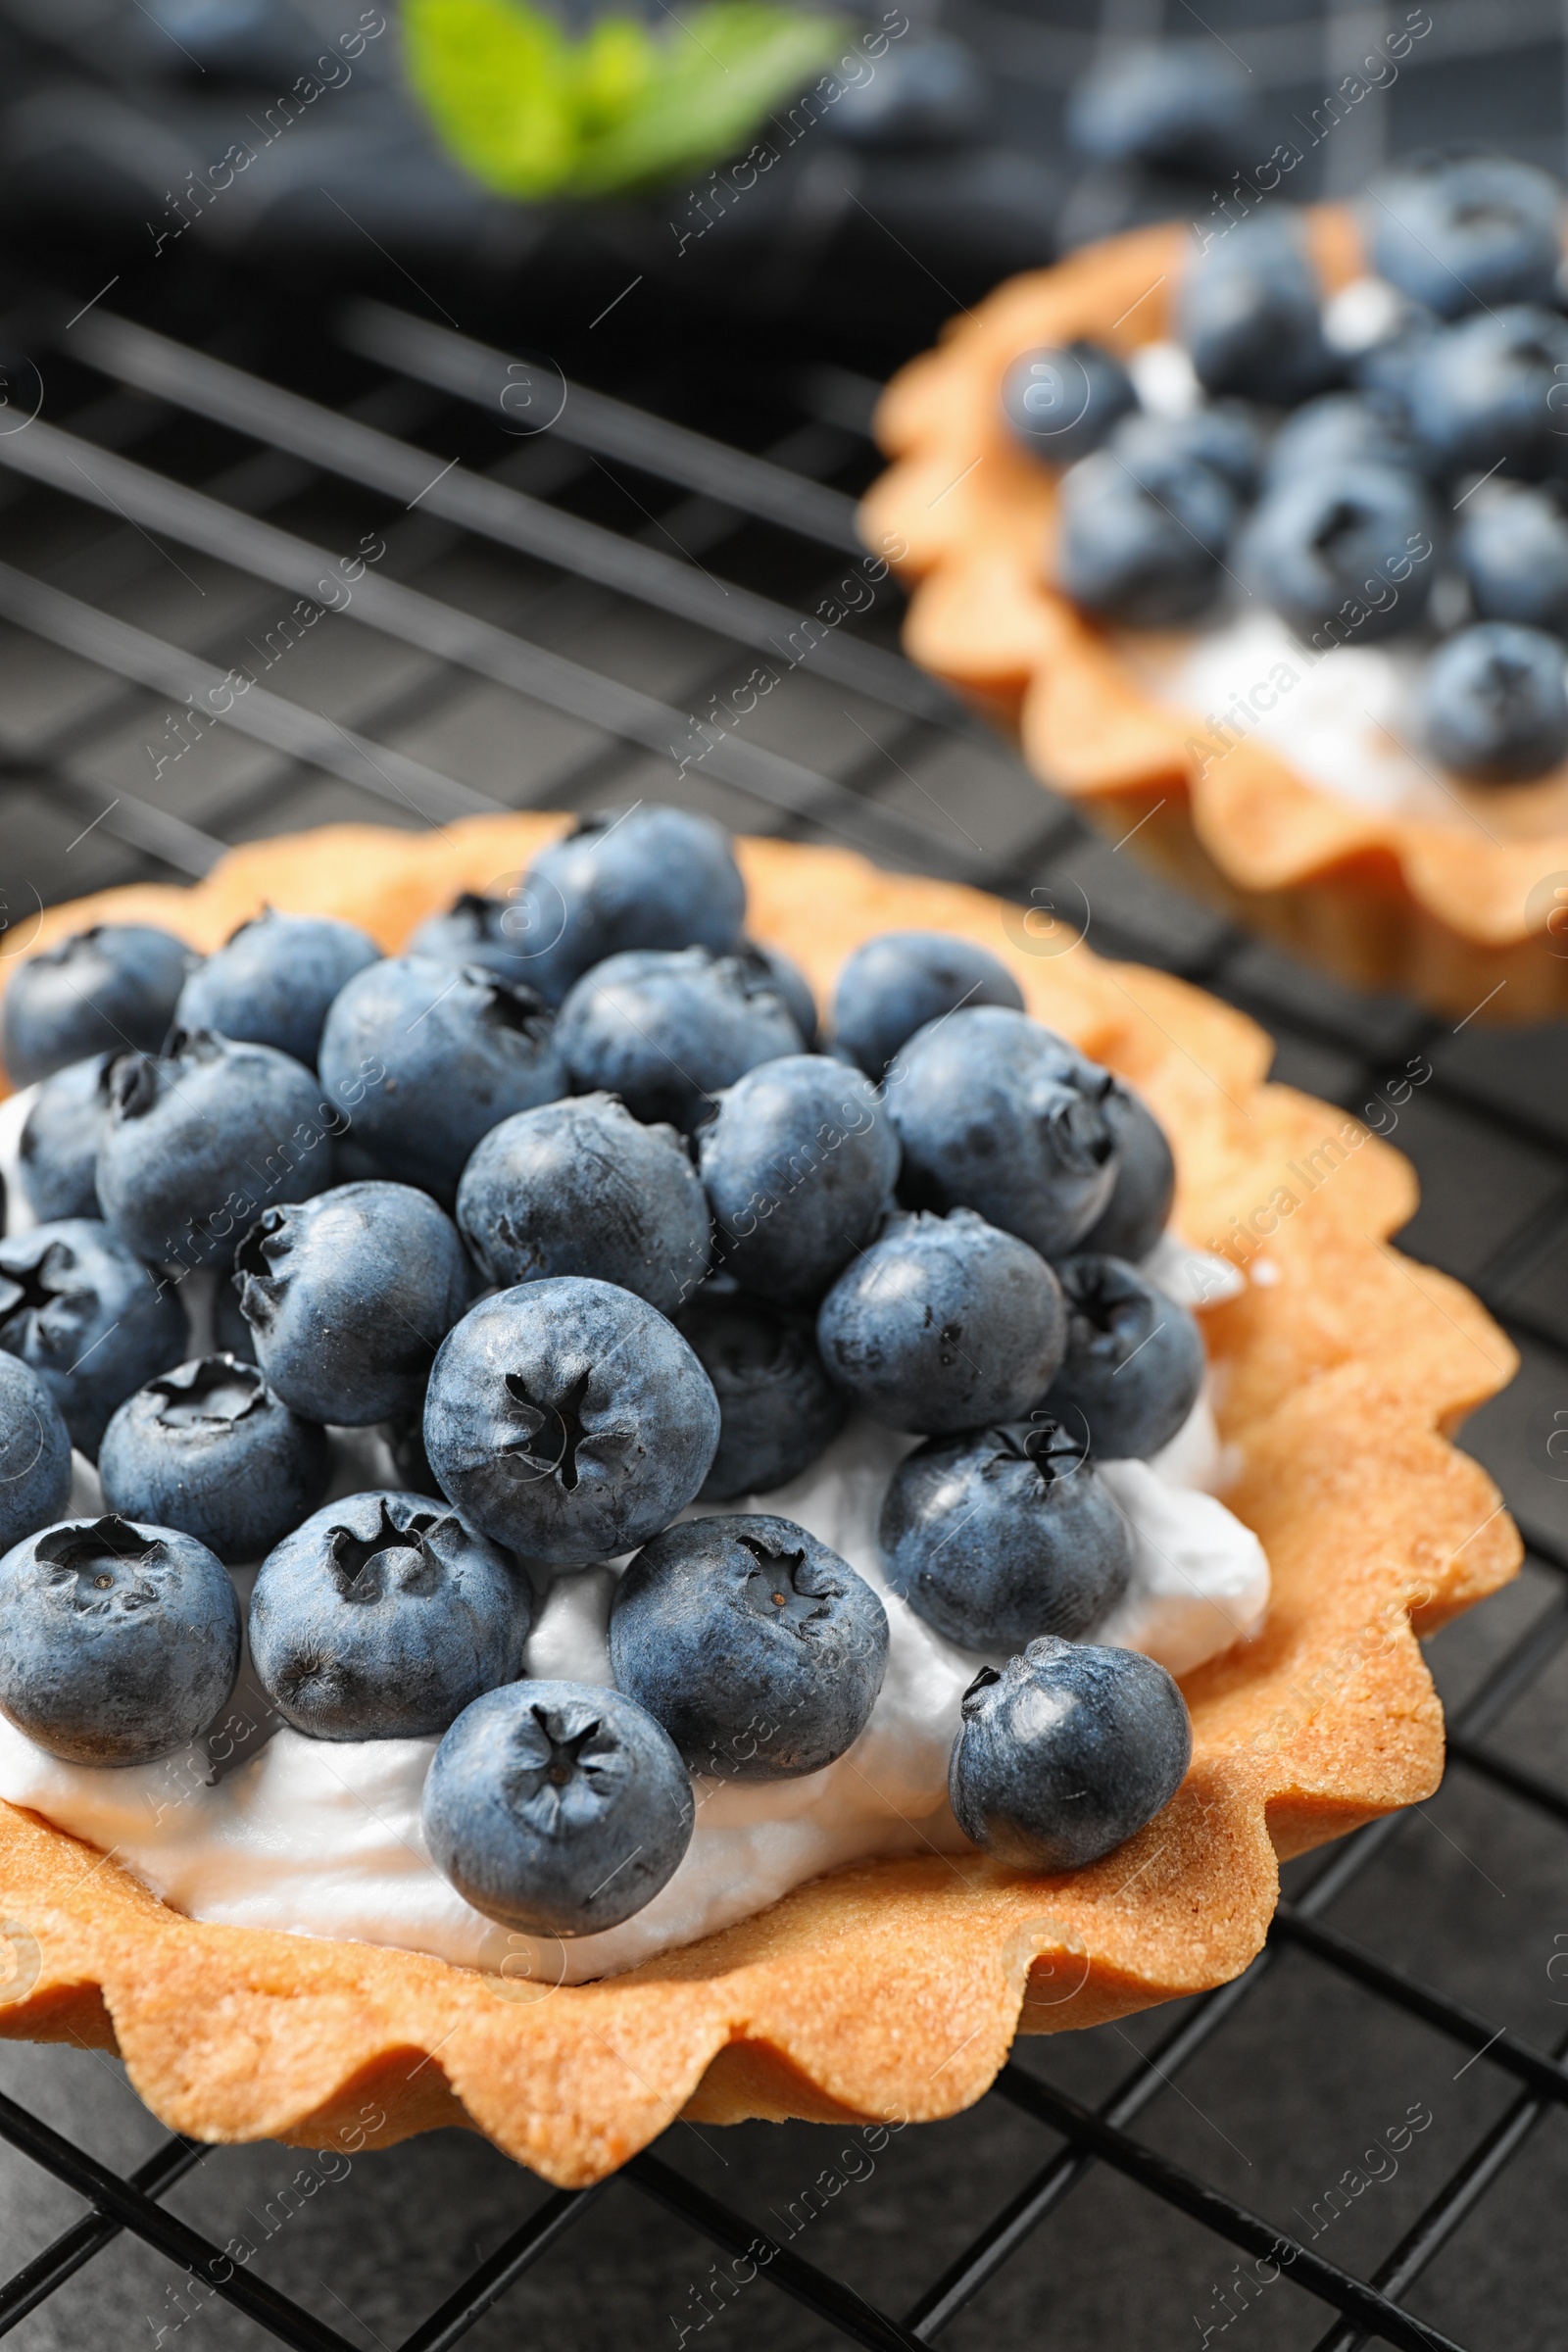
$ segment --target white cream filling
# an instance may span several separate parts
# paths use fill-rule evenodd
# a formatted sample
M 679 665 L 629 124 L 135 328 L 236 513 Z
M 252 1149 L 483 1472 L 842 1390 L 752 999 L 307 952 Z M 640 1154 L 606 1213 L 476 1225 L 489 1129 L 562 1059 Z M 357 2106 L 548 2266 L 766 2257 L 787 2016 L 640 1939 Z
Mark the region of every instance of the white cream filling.
M 807 1880 L 855 1859 L 965 1850 L 947 1801 L 947 1766 L 962 1694 L 985 1658 L 942 1640 L 885 1586 L 876 1541 L 877 1516 L 891 1472 L 916 1441 L 858 1419 L 802 1478 L 768 1495 L 714 1507 L 770 1509 L 798 1522 L 846 1559 L 882 1596 L 891 1628 L 887 1673 L 865 1732 L 836 1764 L 795 1781 L 760 1783 L 697 1781 L 697 1827 L 683 1861 L 655 1900 L 618 1928 L 565 1943 L 513 1934 L 470 1908 L 427 1857 L 420 1822 L 421 1791 L 437 1739 L 324 1743 L 283 1728 L 268 1734 L 265 1702 L 245 1667 L 231 1702 L 201 1741 L 154 1765 L 116 1771 L 59 1763 L 0 1716 L 0 1795 L 111 1854 L 175 1909 L 201 1920 L 406 1948 L 497 1973 L 503 1996 L 528 1999 L 553 1986 L 620 1972 L 752 1915 Z M 1260 1544 L 1209 1492 L 1228 1475 L 1205 1389 L 1183 1430 L 1154 1461 L 1106 1463 L 1102 1472 L 1135 1539 L 1132 1589 L 1096 1637 L 1145 1650 L 1181 1674 L 1259 1629 L 1268 1602 L 1269 1571 Z M 538 1609 L 524 1663 L 527 1675 L 611 1684 L 606 1630 L 617 1568 L 596 1566 L 558 1575 Z M 1209 1302 L 1242 1287 L 1236 1270 L 1165 1237 L 1147 1265 L 1169 1296 Z M 395 1482 L 388 1455 L 373 1432 L 334 1432 L 334 1495 Z M 73 1513 L 101 1508 L 95 1474 L 78 1455 Z M 0 1106 L 0 1165 L 10 1177 L 20 1117 L 11 1102 Z M 243 1602 L 255 1572 L 234 1572 Z

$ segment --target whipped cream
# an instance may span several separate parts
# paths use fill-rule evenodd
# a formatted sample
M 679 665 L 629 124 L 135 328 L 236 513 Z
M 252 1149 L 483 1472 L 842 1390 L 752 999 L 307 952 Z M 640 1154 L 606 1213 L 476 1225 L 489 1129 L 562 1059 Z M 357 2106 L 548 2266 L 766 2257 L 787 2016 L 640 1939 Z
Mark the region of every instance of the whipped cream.
M 688 1511 L 765 1509 L 795 1520 L 847 1560 L 881 1595 L 891 1627 L 887 1673 L 865 1731 L 835 1764 L 796 1780 L 760 1784 L 698 1779 L 696 1831 L 678 1870 L 651 1903 L 617 1928 L 567 1942 L 512 1933 L 470 1908 L 429 1859 L 420 1822 L 421 1793 L 437 1739 L 322 1742 L 277 1728 L 246 1659 L 232 1700 L 200 1741 L 153 1765 L 114 1770 L 60 1763 L 0 1716 L 0 1794 L 113 1856 L 172 1907 L 200 1920 L 405 1948 L 494 1973 L 503 1997 L 535 1998 L 557 1985 L 615 1974 L 755 1914 L 811 1877 L 866 1857 L 970 1851 L 947 1805 L 947 1767 L 963 1692 L 988 1657 L 944 1641 L 887 1589 L 876 1540 L 877 1517 L 891 1473 L 918 1441 L 858 1418 L 802 1477 L 769 1494 Z M 1134 1566 L 1129 1593 L 1092 1638 L 1142 1649 L 1181 1674 L 1257 1631 L 1267 1606 L 1270 1571 L 1260 1544 L 1212 1493 L 1230 1474 L 1205 1388 L 1186 1425 L 1154 1460 L 1102 1463 L 1101 1473 L 1133 1533 Z M 607 1628 L 620 1563 L 563 1571 L 544 1588 L 525 1657 L 524 1674 L 611 1686 Z M 1166 1235 L 1146 1265 L 1152 1280 L 1183 1302 L 1209 1303 L 1243 1287 L 1242 1275 Z M 333 1431 L 333 1495 L 398 1483 L 382 1440 L 372 1431 Z M 0 1168 L 10 1180 L 25 1097 L 0 1105 Z M 77 1455 L 71 1510 L 84 1516 L 103 1507 L 95 1472 Z M 186 1284 L 197 1352 L 211 1297 Z M 233 1571 L 245 1604 L 255 1567 Z

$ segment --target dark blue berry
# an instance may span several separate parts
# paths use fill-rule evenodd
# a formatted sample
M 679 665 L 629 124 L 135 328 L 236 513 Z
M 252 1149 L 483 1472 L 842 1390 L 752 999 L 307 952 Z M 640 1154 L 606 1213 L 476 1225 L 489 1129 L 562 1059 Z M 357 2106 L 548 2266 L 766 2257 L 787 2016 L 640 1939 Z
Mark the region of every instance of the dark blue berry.
M 699 1158 L 702 1182 L 712 1208 L 723 1263 L 745 1290 L 779 1303 L 814 1303 L 853 1255 L 874 1238 L 892 1202 L 900 1162 L 899 1142 L 874 1089 L 862 1073 L 827 1056 L 797 1054 L 764 1062 L 718 1095 L 715 1115 L 701 1133 Z
M 997 956 L 967 940 L 950 933 L 907 931 L 879 934 L 853 952 L 841 969 L 835 991 L 831 1018 L 834 1046 L 872 1079 L 879 1081 L 901 1046 L 929 1022 L 968 1006 L 995 1004 L 1022 1010 L 1024 998 L 1016 978 Z
M 1438 649 L 1427 664 L 1421 687 L 1419 720 L 1424 741 L 1436 757 L 1455 773 L 1482 783 L 1530 780 L 1558 764 L 1568 751 L 1568 698 L 1564 682 L 1565 654 L 1561 640 L 1545 632 L 1503 621 L 1486 621 L 1460 631 Z
M 1414 430 L 1431 452 L 1434 466 L 1446 474 L 1498 471 L 1533 478 L 1568 471 L 1568 420 L 1561 387 L 1568 378 L 1568 319 L 1554 312 L 1524 305 L 1481 312 L 1439 330 L 1426 341 L 1408 374 L 1406 396 Z
M 1548 304 L 1554 299 L 1562 234 L 1562 189 L 1550 174 L 1516 159 L 1483 152 L 1426 152 L 1409 157 L 1372 183 L 1363 216 L 1376 273 L 1429 309 L 1446 318 L 1508 304 Z
M 1067 1344 L 1061 1364 L 1043 1403 L 1045 1411 L 1082 1437 L 1099 1459 L 1147 1458 L 1170 1442 L 1189 1418 L 1201 1385 L 1205 1360 L 1201 1339 L 1193 1314 L 1151 1285 L 1133 1266 L 1116 1257 L 1082 1253 L 1061 1261 L 1056 1268 L 1067 1309 Z
M 1227 171 L 1246 146 L 1250 100 L 1243 74 L 1206 43 L 1165 41 L 1158 44 L 1116 43 L 1072 92 L 1065 121 L 1070 140 L 1084 154 L 1105 164 L 1150 166 L 1173 172 L 1201 173 Z
M 1082 1645 L 1046 1635 L 998 1671 L 984 1668 L 963 1699 L 961 1727 L 950 1764 L 950 1800 L 963 1833 L 1000 1862 L 1024 1871 L 1059 1872 L 1086 1867 L 1123 1843 L 1167 1804 L 1185 1777 L 1191 1754 L 1191 1724 L 1180 1689 L 1162 1666 L 1137 1652 Z
M 1145 445 L 1133 463 L 1108 446 L 1069 469 L 1060 484 L 1055 568 L 1060 588 L 1089 613 L 1131 626 L 1169 627 L 1197 616 L 1212 600 L 1224 579 L 1222 560 L 1236 514 L 1235 496 L 1217 471 L 1180 451 Z
M 128 1519 L 179 1530 L 230 1562 L 257 1560 L 320 1502 L 331 1469 L 325 1431 L 289 1410 L 268 1386 L 259 1370 L 224 1353 L 186 1362 L 151 1382 L 120 1406 L 106 1430 L 98 1460 L 106 1504 Z
M 172 1024 L 180 991 L 197 958 L 184 944 L 162 930 L 140 925 L 98 925 L 25 958 L 11 976 L 0 1011 L 0 1050 L 13 1084 L 20 1088 L 95 1054 L 138 1050 L 156 1054 Z
M 1340 366 L 1323 335 L 1318 285 L 1312 267 L 1289 228 L 1275 218 L 1259 217 L 1239 225 L 1189 262 L 1177 297 L 1179 329 L 1200 382 L 1210 395 L 1229 395 L 1289 408 L 1329 386 Z
M 714 956 L 704 947 L 677 951 L 634 951 L 615 955 L 581 977 L 562 1006 L 556 1039 L 575 1091 L 616 1093 L 638 1119 L 693 1130 L 709 1113 L 711 1097 L 760 1062 L 803 1050 L 800 1034 L 779 991 L 737 956 Z
M 1437 570 L 1433 556 L 1441 526 L 1424 484 L 1407 470 L 1354 464 L 1325 465 L 1283 480 L 1261 499 L 1238 545 L 1238 565 L 1250 584 L 1302 638 L 1335 623 L 1338 633 L 1364 644 L 1408 631 L 1421 623 Z
M 355 974 L 380 958 L 380 949 L 358 925 L 327 917 L 282 913 L 270 907 L 238 928 L 185 982 L 175 1016 L 181 1028 L 213 1030 L 228 1038 L 272 1046 L 311 1068 L 316 1065 L 322 1026 L 331 1002 Z
M 1110 1199 L 1100 1218 L 1078 1245 L 1079 1250 L 1140 1261 L 1155 1247 L 1168 1225 L 1175 1185 L 1175 1163 L 1164 1131 L 1140 1096 L 1119 1081 L 1103 1098 L 1102 1108 L 1116 1148 L 1116 1177 Z
M 96 1192 L 96 1168 L 100 1137 L 109 1100 L 109 1072 L 116 1056 L 105 1054 L 67 1065 L 43 1081 L 28 1112 L 20 1141 L 18 1175 L 21 1188 L 38 1222 L 102 1215 Z
M 680 1317 L 678 1326 L 712 1383 L 721 1415 L 718 1446 L 699 1499 L 716 1501 L 770 1493 L 803 1473 L 840 1432 L 848 1413 L 846 1399 L 829 1379 L 818 1355 L 810 1323 L 736 1291 L 709 1286 Z
M 889 1637 L 886 1613 L 876 1593 L 842 1559 L 798 1525 L 768 1514 L 702 1518 L 671 1528 L 644 1548 L 621 1576 L 612 1606 L 608 1642 L 617 1685 L 662 1724 L 693 1772 L 755 1782 L 793 1778 L 822 1769 L 851 1747 L 868 1720 L 886 1669 Z
M 579 818 L 571 831 L 536 856 L 525 880 L 543 901 L 551 891 L 559 893 L 564 928 L 549 959 L 559 996 L 593 965 L 632 950 L 674 951 L 698 946 L 721 956 L 740 946 L 747 897 L 728 835 L 709 817 L 672 807 L 645 803 L 626 811 L 609 810 Z
M 1363 466 L 1420 472 L 1425 455 L 1411 434 L 1401 406 L 1385 395 L 1341 391 L 1319 396 L 1287 417 L 1270 446 L 1263 478 L 1267 489 L 1315 472 L 1319 467 Z
M 1155 480 L 1165 468 L 1199 464 L 1217 475 L 1241 500 L 1250 499 L 1256 492 L 1263 461 L 1261 436 L 1247 407 L 1236 401 L 1211 402 L 1179 416 L 1139 412 L 1123 419 L 1111 437 L 1109 447 L 1137 480 Z
M 17 1355 L 0 1351 L 0 1554 L 65 1513 L 72 1484 L 71 1439 L 54 1397 L 37 1374 Z
M 1455 554 L 1466 580 L 1474 612 L 1480 619 L 1515 622 L 1568 639 L 1568 483 L 1554 482 L 1513 489 L 1503 496 L 1482 500 L 1469 508 L 1455 543 Z
M 104 1430 L 115 1409 L 149 1379 L 180 1362 L 188 1352 L 187 1320 L 172 1286 L 158 1284 L 149 1269 L 101 1221 L 76 1219 L 43 1225 L 0 1243 L 0 1348 L 27 1362 L 53 1396 L 76 1447 L 95 1458 Z
M 1025 351 L 1009 364 L 1002 382 L 1002 406 L 1008 427 L 1023 447 L 1049 464 L 1066 466 L 1101 447 L 1120 419 L 1138 408 L 1138 397 L 1129 374 L 1111 352 L 1081 338 L 1061 347 L 1046 347 Z

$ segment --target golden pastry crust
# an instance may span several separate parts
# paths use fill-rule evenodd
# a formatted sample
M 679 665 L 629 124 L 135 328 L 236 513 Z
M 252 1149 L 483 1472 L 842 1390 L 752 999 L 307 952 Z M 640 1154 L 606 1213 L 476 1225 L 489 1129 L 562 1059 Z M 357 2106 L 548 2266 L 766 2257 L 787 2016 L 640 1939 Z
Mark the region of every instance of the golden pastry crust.
M 1118 839 L 1137 826 L 1136 852 L 1167 876 L 1288 947 L 1313 956 L 1358 986 L 1400 988 L 1459 1014 L 1506 982 L 1483 1018 L 1539 1019 L 1568 1006 L 1568 940 L 1545 932 L 1559 908 L 1547 878 L 1568 880 L 1568 831 L 1495 840 L 1485 825 L 1445 823 L 1355 805 L 1317 787 L 1255 739 L 1217 756 L 1201 714 L 1174 710 L 1149 695 L 1106 634 L 1047 584 L 1042 560 L 1054 528 L 1055 475 L 1015 445 L 1003 419 L 999 394 L 1004 368 L 1021 350 L 1088 336 L 1122 354 L 1171 333 L 1172 300 L 1191 243 L 1184 224 L 1160 224 L 1086 249 L 1054 268 L 1009 280 L 891 381 L 877 413 L 877 438 L 894 463 L 863 500 L 860 525 L 869 545 L 907 548 L 897 565 L 912 592 L 904 642 L 911 657 L 1017 734 L 1032 767 Z M 1301 216 L 1324 291 L 1335 292 L 1365 268 L 1352 216 L 1336 207 Z
M 383 2143 L 440 2124 L 468 2124 L 554 2181 L 580 2185 L 614 2168 L 675 2117 L 937 2118 L 974 2101 L 997 2073 L 1014 2034 L 1090 2025 L 1231 1979 L 1259 1949 L 1277 1897 L 1277 1861 L 1432 1791 L 1443 1769 L 1442 1714 L 1414 1638 L 1511 1577 L 1520 1545 L 1488 1476 L 1442 1434 L 1512 1376 L 1511 1347 L 1462 1287 L 1386 1247 L 1416 1201 L 1407 1163 L 1338 1111 L 1264 1081 L 1270 1045 L 1250 1020 L 1170 977 L 1099 960 L 1083 946 L 1052 957 L 1031 954 L 1018 912 L 969 890 L 884 874 L 846 853 L 754 841 L 740 844 L 756 935 L 789 947 L 822 995 L 852 946 L 890 925 L 950 928 L 986 944 L 1012 964 L 1032 1010 L 1135 1081 L 1167 1124 L 1178 1155 L 1180 1229 L 1206 1245 L 1262 1208 L 1278 1222 L 1266 1250 L 1276 1276 L 1206 1317 L 1224 1434 L 1244 1465 L 1230 1501 L 1269 1550 L 1275 1592 L 1263 1635 L 1186 1679 L 1196 1737 L 1193 1768 L 1175 1801 L 1134 1840 L 1088 1871 L 1024 1880 L 977 1856 L 874 1862 L 829 1874 L 742 1924 L 601 1984 L 549 1991 L 378 1947 L 195 1923 L 165 1907 L 114 1862 L 24 1811 L 0 1805 L 0 1926 L 15 1962 L 0 1994 L 0 2033 L 120 2048 L 139 2093 L 170 2126 L 206 2139 L 318 2141 L 342 2122 Z M 133 889 L 48 912 L 25 948 L 98 919 L 157 919 L 208 950 L 262 903 L 353 915 L 391 949 L 455 891 L 518 871 L 562 818 L 478 819 L 433 837 L 342 827 L 237 851 L 195 890 Z

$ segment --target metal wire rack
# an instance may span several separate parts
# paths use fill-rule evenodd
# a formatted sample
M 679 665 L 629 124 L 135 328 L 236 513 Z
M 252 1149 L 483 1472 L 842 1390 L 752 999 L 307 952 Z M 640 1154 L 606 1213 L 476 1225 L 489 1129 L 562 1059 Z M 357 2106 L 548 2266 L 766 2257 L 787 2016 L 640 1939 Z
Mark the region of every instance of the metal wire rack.
M 678 797 L 743 828 L 833 841 L 1013 898 L 1082 896 L 1097 948 L 1163 964 L 1242 1004 L 1275 1031 L 1280 1075 L 1350 1105 L 1418 1051 L 1434 1068 L 1399 1131 L 1427 1189 L 1405 1246 L 1475 1284 L 1525 1349 L 1523 1381 L 1466 1433 L 1499 1477 L 1532 1545 L 1524 1583 L 1431 1645 L 1450 1706 L 1449 1770 L 1442 1796 L 1292 1869 L 1267 1949 L 1239 1982 L 1167 2014 L 1021 2045 L 979 2109 L 898 2140 L 862 2172 L 824 2126 L 744 2127 L 715 2141 L 683 2125 L 595 2191 L 554 2193 L 447 2132 L 356 2166 L 357 2226 L 307 2220 L 254 2268 L 220 2261 L 241 2198 L 271 2206 L 256 2156 L 105 2123 L 77 2081 L 108 2062 L 9 2051 L 0 2124 L 25 2257 L 0 2288 L 0 2329 L 41 2346 L 199 2327 L 211 2342 L 412 2351 L 509 2340 L 521 2320 L 583 2343 L 747 2333 L 766 2345 L 975 2343 L 1025 2325 L 1048 2343 L 1205 2341 L 1236 2328 L 1260 2345 L 1527 2346 L 1556 2342 L 1568 2052 L 1557 2007 L 1568 1751 L 1556 1725 L 1568 1639 L 1568 1521 L 1560 1484 L 1568 1402 L 1568 1037 L 1434 1023 L 1400 1002 L 1352 999 L 1153 886 L 1052 799 L 899 654 L 892 582 L 800 656 L 801 624 L 857 565 L 852 495 L 871 471 L 868 383 L 805 366 L 760 394 L 749 364 L 705 352 L 699 401 L 679 368 L 651 385 L 665 414 L 565 382 L 537 361 L 381 301 L 280 319 L 275 294 L 211 332 L 156 283 L 102 300 L 18 287 L 6 327 L 13 383 L 33 367 L 39 413 L 0 440 L 0 848 L 12 909 L 144 875 L 200 876 L 234 841 L 343 816 L 418 826 L 488 809 Z M 376 543 L 344 612 L 280 632 L 347 551 Z M 550 431 L 517 434 L 508 385 L 564 393 Z M 733 689 L 760 658 L 781 673 L 755 719 L 734 723 Z M 237 666 L 255 679 L 215 725 L 190 721 Z M 745 449 L 677 421 L 680 409 L 743 420 Z M 814 2208 L 795 2193 L 813 2174 L 839 2182 Z M 40 2176 L 86 2209 L 64 2225 Z M 1426 2123 L 1383 2128 L 1396 2095 Z

